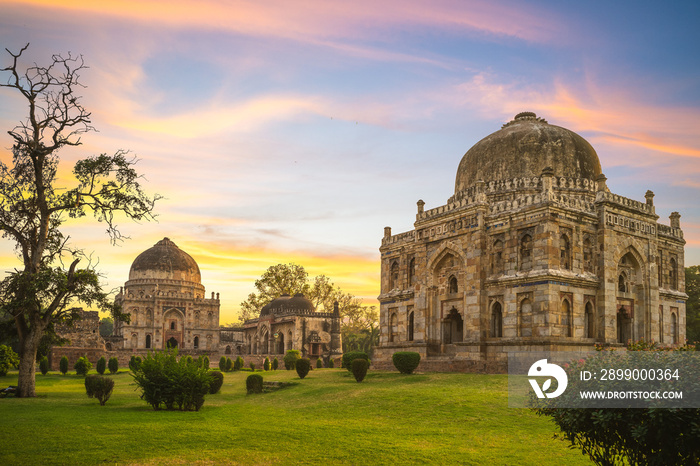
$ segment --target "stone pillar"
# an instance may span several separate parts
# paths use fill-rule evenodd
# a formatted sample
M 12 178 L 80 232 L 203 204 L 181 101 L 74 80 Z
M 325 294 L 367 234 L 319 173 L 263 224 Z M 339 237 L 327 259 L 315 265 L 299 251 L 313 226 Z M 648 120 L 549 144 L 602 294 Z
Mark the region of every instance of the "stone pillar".
M 672 228 L 680 229 L 680 214 L 677 212 L 672 212 L 670 216 L 669 215 L 671 229 Z

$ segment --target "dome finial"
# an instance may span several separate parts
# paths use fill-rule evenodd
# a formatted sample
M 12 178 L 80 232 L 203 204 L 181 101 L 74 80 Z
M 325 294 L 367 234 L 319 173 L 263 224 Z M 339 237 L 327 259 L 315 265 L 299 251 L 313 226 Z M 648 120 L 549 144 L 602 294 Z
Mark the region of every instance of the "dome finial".
M 516 115 L 515 114 L 514 120 L 528 119 L 532 118 L 536 118 L 536 114 L 533 112 L 529 112 L 525 111 L 527 112 L 521 112 Z

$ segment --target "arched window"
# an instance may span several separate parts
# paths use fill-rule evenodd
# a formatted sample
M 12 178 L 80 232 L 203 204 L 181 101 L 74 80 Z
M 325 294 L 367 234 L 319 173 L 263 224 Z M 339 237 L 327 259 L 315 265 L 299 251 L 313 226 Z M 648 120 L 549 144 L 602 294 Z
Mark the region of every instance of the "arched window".
M 673 344 L 678 344 L 678 326 L 677 317 L 675 313 L 671 313 L 671 336 Z
M 198 349 L 199 347 L 199 337 L 195 335 L 193 345 L 194 349 Z
M 527 337 L 532 337 L 532 302 L 528 299 L 523 299 L 520 305 L 519 313 L 519 317 L 518 336 Z
M 523 235 L 520 241 L 519 254 L 519 262 L 521 271 L 526 271 L 532 269 L 532 239 L 530 235 L 526 234 L 527 235 Z
M 669 287 L 673 290 L 678 290 L 677 271 L 677 264 L 675 258 L 671 258 L 669 262 Z
M 398 341 L 398 318 L 396 313 L 392 313 L 390 318 L 389 329 L 389 342 L 393 342 Z
M 175 321 L 171 321 L 170 324 L 170 330 L 176 330 L 176 323 Z
M 391 266 L 390 273 L 389 290 L 393 290 L 399 287 L 399 266 L 397 261 L 394 261 Z
M 152 348 L 151 347 L 152 341 L 151 343 L 152 338 L 150 334 L 147 334 L 146 337 L 146 348 L 148 349 Z
M 408 316 L 408 322 L 407 331 L 408 341 L 413 341 L 414 337 L 414 313 L 415 312 L 411 311 Z
M 132 349 L 136 349 L 138 346 L 138 335 L 135 333 L 133 333 L 131 339 L 131 347 Z
M 584 334 L 586 338 L 595 338 L 595 319 L 592 305 L 590 301 L 586 303 L 584 319 Z
M 449 281 L 448 289 L 448 293 L 457 293 L 458 291 L 458 281 L 456 277 L 454 276 L 450 276 Z
M 593 255 L 593 251 L 591 243 L 590 238 L 586 237 L 583 242 L 583 258 L 584 262 L 583 267 L 584 267 L 584 271 L 589 272 L 593 272 L 593 261 L 592 257 Z
M 562 234 L 560 238 L 560 268 L 568 270 L 572 269 L 571 268 L 571 250 L 569 238 L 566 234 Z
M 492 274 L 503 273 L 503 242 L 499 240 L 496 240 L 493 245 L 492 260 Z
M 571 306 L 568 299 L 564 299 L 562 303 L 562 316 L 563 324 L 565 328 L 566 336 L 571 338 L 573 335 L 573 318 Z
M 664 320 L 663 305 L 659 305 L 659 342 L 662 343 L 664 342 Z
M 627 278 L 625 273 L 621 273 L 618 278 L 618 291 L 624 293 L 628 292 Z
M 503 333 L 502 312 L 502 308 L 500 302 L 495 302 L 492 308 L 491 319 L 491 337 L 502 337 Z
M 408 273 L 408 281 L 409 285 L 414 285 L 416 280 L 415 269 L 415 258 L 411 258 L 409 262 Z

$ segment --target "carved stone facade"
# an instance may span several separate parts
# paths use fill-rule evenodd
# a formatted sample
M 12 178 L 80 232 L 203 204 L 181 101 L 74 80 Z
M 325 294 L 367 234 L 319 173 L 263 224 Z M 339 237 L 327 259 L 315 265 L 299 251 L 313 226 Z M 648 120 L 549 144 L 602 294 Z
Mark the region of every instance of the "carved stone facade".
M 427 211 L 419 200 L 414 230 L 393 236 L 387 226 L 381 246 L 380 345 L 374 356 L 379 366 L 390 365 L 392 353 L 407 350 L 421 352 L 423 369 L 445 370 L 502 370 L 508 351 L 591 350 L 596 342 L 615 345 L 641 339 L 675 345 L 685 341 L 684 241 L 677 211 L 670 215 L 670 226 L 657 223 L 652 191 L 647 191 L 644 203 L 610 193 L 595 150 L 580 135 L 550 124 L 531 113 L 521 113 L 500 130 L 482 140 L 466 153 L 458 169 L 455 192 L 445 205 Z
M 168 346 L 207 353 L 218 351 L 220 342 L 219 321 L 220 302 L 218 294 L 211 293 L 211 298 L 205 298 L 205 288 L 202 284 L 199 268 L 194 259 L 165 237 L 151 248 L 145 251 L 136 258 L 131 267 L 129 278 L 115 300 L 130 317 L 130 323 L 115 322 L 114 335 L 118 338 L 111 338 L 107 349 L 129 349 L 133 350 L 164 349 Z
M 337 302 L 333 313 L 326 313 L 316 312 L 314 305 L 300 293 L 294 296 L 283 295 L 263 307 L 258 318 L 247 320 L 244 325 L 244 346 L 246 354 L 266 356 L 275 356 L 284 355 L 287 350 L 294 349 L 300 350 L 302 357 L 313 358 L 322 358 L 326 361 L 330 358 L 336 358 L 342 354 L 342 343 L 340 329 L 340 316 Z

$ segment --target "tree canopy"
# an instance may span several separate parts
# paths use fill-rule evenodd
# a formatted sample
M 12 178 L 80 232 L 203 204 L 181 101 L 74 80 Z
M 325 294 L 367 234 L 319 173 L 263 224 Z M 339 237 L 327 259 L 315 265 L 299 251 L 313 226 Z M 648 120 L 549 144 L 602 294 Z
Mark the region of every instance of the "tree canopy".
M 15 54 L 8 49 L 11 64 L 0 71 L 6 78 L 0 86 L 18 94 L 27 102 L 28 116 L 7 132 L 13 140 L 11 164 L 0 160 L 0 233 L 4 239 L 13 242 L 20 262 L 17 268 L 0 282 L 0 315 L 11 315 L 18 336 L 20 355 L 18 396 L 34 396 L 35 359 L 41 340 L 54 323 L 76 318 L 74 303 L 79 303 L 109 311 L 120 318 L 119 310 L 114 308 L 100 284 L 100 278 L 89 257 L 83 250 L 71 244 L 60 228 L 66 221 L 90 215 L 106 226 L 106 230 L 113 243 L 124 239 L 115 223 L 119 215 L 138 221 L 152 219 L 154 204 L 161 196 L 147 196 L 140 183 L 141 177 L 135 169 L 136 159 L 122 149 L 111 155 L 101 154 L 78 161 L 73 168 L 74 186 L 59 186 L 58 181 L 59 153 L 61 149 L 80 145 L 82 135 L 93 130 L 90 113 L 83 106 L 77 91 L 82 88 L 80 73 L 86 69 L 82 56 L 53 55 L 47 67 L 34 64 L 23 70 L 19 62 L 28 44 Z M 77 267 L 82 260 L 86 267 Z
M 688 297 L 686 304 L 686 337 L 689 343 L 700 342 L 700 266 L 685 267 L 685 290 Z

